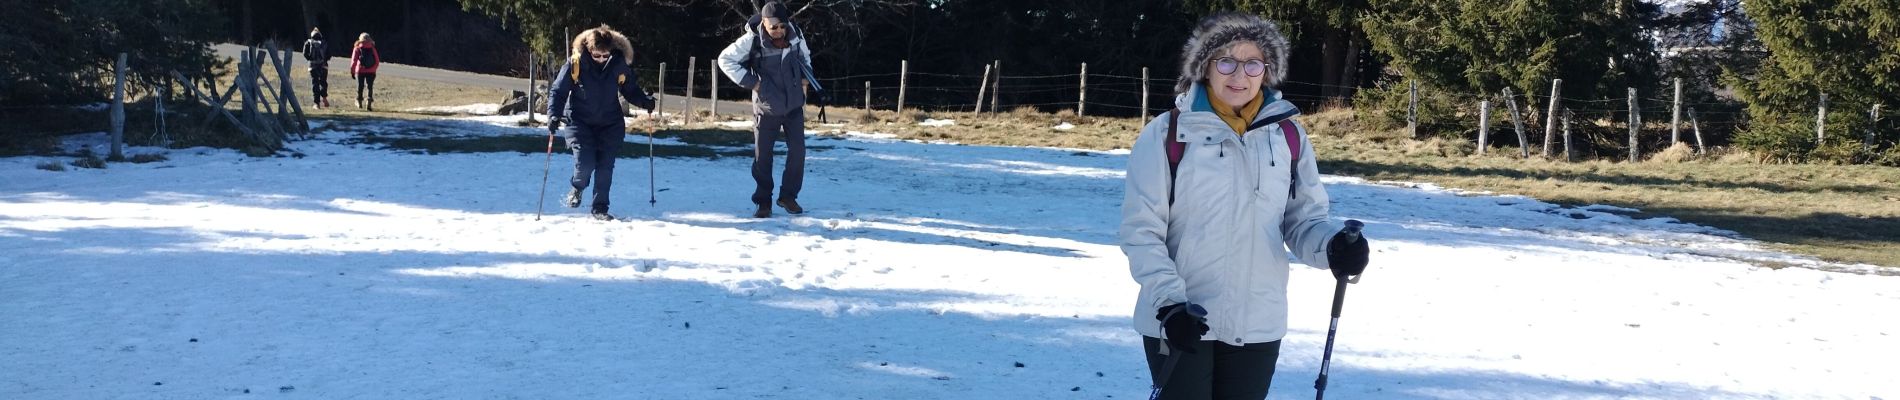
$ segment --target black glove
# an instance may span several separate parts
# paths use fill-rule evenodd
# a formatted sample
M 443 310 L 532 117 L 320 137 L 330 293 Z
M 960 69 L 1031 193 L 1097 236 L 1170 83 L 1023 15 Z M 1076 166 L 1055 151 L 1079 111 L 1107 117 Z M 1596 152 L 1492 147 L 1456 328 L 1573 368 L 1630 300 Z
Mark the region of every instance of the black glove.
M 560 117 L 550 117 L 549 121 L 547 125 L 550 136 L 555 136 L 560 127 L 562 122 Z
M 1158 309 L 1156 320 L 1161 321 L 1165 339 L 1170 349 L 1191 354 L 1196 353 L 1192 345 L 1200 340 L 1201 336 L 1209 332 L 1209 327 L 1205 322 L 1206 311 L 1201 306 L 1190 303 L 1179 303 Z
M 1363 273 L 1369 261 L 1369 242 L 1357 231 L 1342 231 L 1333 237 L 1328 246 L 1327 257 L 1333 275 L 1340 280 Z

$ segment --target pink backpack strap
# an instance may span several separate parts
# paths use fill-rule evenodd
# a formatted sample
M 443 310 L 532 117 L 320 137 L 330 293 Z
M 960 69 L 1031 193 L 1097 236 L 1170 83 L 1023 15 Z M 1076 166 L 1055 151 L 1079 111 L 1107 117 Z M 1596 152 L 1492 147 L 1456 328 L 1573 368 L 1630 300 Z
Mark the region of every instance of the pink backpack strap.
M 1291 155 L 1295 170 L 1297 171 L 1297 167 L 1302 155 L 1303 148 L 1298 129 L 1296 125 L 1291 118 L 1280 121 L 1278 123 L 1284 135 L 1289 148 L 1289 154 Z
M 1289 199 L 1297 198 L 1298 187 L 1300 186 L 1300 161 L 1304 147 L 1300 138 L 1301 136 L 1297 126 L 1292 119 L 1288 118 L 1280 121 L 1279 126 L 1285 136 L 1292 162 L 1289 166 L 1290 176 Z

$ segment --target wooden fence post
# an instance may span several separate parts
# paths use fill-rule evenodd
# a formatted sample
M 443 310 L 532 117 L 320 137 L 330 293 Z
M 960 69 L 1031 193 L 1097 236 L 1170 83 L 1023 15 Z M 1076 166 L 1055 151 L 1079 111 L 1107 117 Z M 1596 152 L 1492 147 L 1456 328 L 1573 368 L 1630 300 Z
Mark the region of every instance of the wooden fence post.
M 1143 67 L 1141 77 L 1142 81 L 1141 90 L 1141 109 L 1140 114 L 1143 125 L 1149 122 L 1151 117 L 1151 113 L 1149 107 L 1149 71 L 1148 67 Z
M 689 67 L 687 73 L 687 81 L 684 104 L 685 122 L 689 124 L 693 121 L 695 112 L 692 107 L 695 90 L 695 83 L 697 64 L 697 56 L 689 57 Z
M 902 60 L 900 67 L 900 80 L 899 91 L 897 99 L 896 110 L 899 117 L 902 116 L 906 98 L 908 67 L 908 60 Z
M 1680 138 L 1679 125 L 1683 110 L 1682 107 L 1682 93 L 1681 78 L 1674 78 L 1674 94 L 1672 112 L 1672 117 L 1670 126 L 1671 130 L 1671 145 L 1681 142 Z
M 525 108 L 528 122 L 532 123 L 536 122 L 535 117 L 535 103 L 538 93 L 536 89 L 538 77 L 536 74 L 537 70 L 537 66 L 534 55 L 534 51 L 530 50 L 528 56 L 528 73 L 530 77 L 530 85 L 527 92 L 527 104 Z
M 664 115 L 665 94 L 666 84 L 665 76 L 667 63 L 661 61 L 659 68 L 657 79 L 656 104 L 654 111 L 649 113 L 649 118 L 655 118 L 655 123 L 658 123 L 660 117 Z
M 718 121 L 717 108 L 719 100 L 717 95 L 719 86 L 718 76 L 719 74 L 717 63 L 709 60 L 709 76 L 709 121 Z
M 991 98 L 990 111 L 992 115 L 998 112 L 1000 93 L 1000 85 L 1003 74 L 1000 65 L 1000 60 L 993 60 L 995 76 L 995 80 L 991 86 Z
M 111 132 L 109 160 L 123 160 L 122 147 L 125 122 L 124 110 L 127 63 L 127 53 L 119 53 L 114 64 L 114 81 L 113 100 L 110 111 Z
M 1692 131 L 1696 140 L 1697 152 L 1699 153 L 1706 154 L 1706 148 L 1703 139 L 1703 137 L 1699 129 L 1699 122 L 1692 107 L 1687 110 L 1691 121 Z
M 1523 158 L 1529 158 L 1528 144 L 1528 139 L 1524 131 L 1521 112 L 1516 102 L 1513 90 L 1507 86 L 1503 89 L 1503 93 L 1510 108 L 1514 129 L 1520 144 L 1520 156 Z
M 1552 146 L 1554 130 L 1558 121 L 1558 108 L 1561 91 L 1560 92 L 1562 79 L 1554 79 L 1552 85 L 1550 99 L 1547 114 L 1547 118 L 1542 156 L 1548 158 L 1552 156 Z
M 1087 63 L 1081 63 L 1079 91 L 1077 112 L 1077 116 L 1080 117 L 1085 116 L 1087 81 Z
M 1870 124 L 1863 143 L 1863 152 L 1871 154 L 1876 138 L 1876 133 L 1879 127 L 1878 122 L 1880 118 L 1880 111 L 1882 104 L 1877 103 L 1870 110 Z
M 1629 130 L 1629 162 L 1633 163 L 1638 161 L 1639 157 L 1638 138 L 1641 123 L 1638 106 L 1637 93 L 1635 88 L 1629 87 L 1627 91 L 1629 114 L 1628 126 Z
M 1489 122 L 1489 99 L 1481 100 L 1480 107 L 1480 127 L 1477 141 L 1478 145 L 1477 150 L 1477 155 L 1482 155 L 1486 152 Z
M 1576 162 L 1576 155 L 1572 147 L 1572 142 L 1570 126 L 1574 116 L 1573 112 L 1566 108 L 1563 111 L 1562 130 L 1564 154 L 1568 162 Z
M 1408 80 L 1409 85 L 1408 100 L 1407 129 L 1412 138 L 1419 139 L 1417 127 L 1417 84 L 1415 80 Z
M 984 73 L 982 79 L 979 84 L 979 92 L 976 98 L 976 104 L 974 112 L 978 114 L 982 113 L 986 92 L 989 82 L 989 75 L 991 71 L 991 65 L 985 65 Z
M 1818 111 L 1817 116 L 1816 130 L 1817 138 L 1817 146 L 1825 143 L 1825 120 L 1827 112 L 1827 94 L 1824 92 L 1820 94 Z

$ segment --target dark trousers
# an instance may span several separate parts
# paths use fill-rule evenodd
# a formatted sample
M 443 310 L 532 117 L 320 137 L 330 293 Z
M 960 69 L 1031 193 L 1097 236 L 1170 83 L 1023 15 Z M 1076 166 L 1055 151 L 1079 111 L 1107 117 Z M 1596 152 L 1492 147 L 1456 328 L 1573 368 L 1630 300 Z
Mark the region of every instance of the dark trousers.
M 1161 394 L 1161 399 L 1191 399 L 1196 400 L 1219 399 L 1262 399 L 1266 397 L 1275 368 L 1281 341 L 1235 346 L 1215 341 L 1200 341 L 1194 345 L 1195 353 L 1175 351 L 1180 356 Z M 1160 349 L 1163 345 L 1160 339 L 1144 336 L 1144 348 L 1151 375 L 1151 382 L 1159 378 L 1167 356 L 1160 355 Z
M 360 102 L 365 100 L 365 93 L 368 92 L 368 100 L 373 102 L 374 98 L 374 85 L 376 74 L 357 74 L 357 100 Z
M 327 67 L 323 66 L 314 66 L 309 69 L 310 78 L 312 82 L 312 99 L 323 99 L 327 97 L 327 93 L 328 85 L 327 80 L 328 74 Z
M 574 172 L 570 181 L 574 189 L 587 189 L 591 178 L 594 186 L 592 208 L 596 211 L 606 211 L 610 203 L 610 194 L 615 163 L 618 154 L 618 150 L 626 135 L 624 127 L 616 126 L 594 127 L 579 125 L 570 125 L 562 129 L 567 147 L 574 153 Z
M 802 110 L 796 110 L 781 116 L 774 116 L 755 114 L 755 160 L 752 165 L 752 173 L 756 186 L 751 199 L 755 204 L 764 205 L 770 204 L 772 198 L 773 182 L 772 171 L 774 162 L 773 145 L 778 140 L 783 140 L 787 145 L 788 151 L 779 198 L 796 200 L 802 187 L 806 154 L 805 141 L 804 116 Z

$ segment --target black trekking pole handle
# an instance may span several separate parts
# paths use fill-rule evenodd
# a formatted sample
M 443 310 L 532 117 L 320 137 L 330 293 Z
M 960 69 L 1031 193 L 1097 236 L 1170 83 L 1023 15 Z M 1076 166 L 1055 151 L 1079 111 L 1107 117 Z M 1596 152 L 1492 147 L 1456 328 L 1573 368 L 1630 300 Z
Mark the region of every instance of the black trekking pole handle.
M 1330 358 L 1334 345 L 1338 322 L 1343 306 L 1343 299 L 1349 280 L 1344 278 L 1336 278 L 1335 292 L 1331 307 L 1331 319 L 1325 345 L 1320 373 L 1315 383 L 1316 395 L 1316 400 L 1322 399 L 1327 383 L 1330 366 Z M 1357 220 L 1346 220 L 1345 229 L 1341 231 L 1344 240 L 1355 241 L 1362 240 L 1361 234 L 1364 224 Z M 1356 281 L 1358 276 L 1354 276 L 1352 281 Z
M 1169 380 L 1181 357 L 1182 351 L 1172 348 L 1172 343 L 1164 339 L 1160 343 L 1168 352 L 1162 366 L 1161 372 L 1157 377 L 1148 400 L 1158 400 L 1164 388 Z M 1189 302 L 1183 307 L 1160 319 L 1165 322 L 1174 313 L 1186 313 L 1202 322 L 1206 321 L 1207 312 L 1203 306 Z

